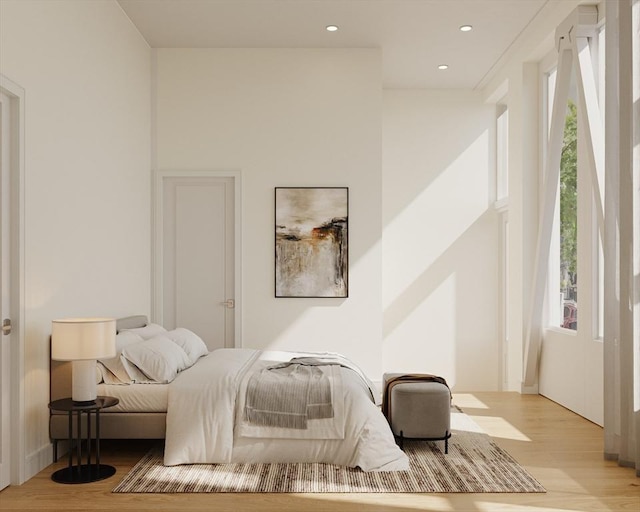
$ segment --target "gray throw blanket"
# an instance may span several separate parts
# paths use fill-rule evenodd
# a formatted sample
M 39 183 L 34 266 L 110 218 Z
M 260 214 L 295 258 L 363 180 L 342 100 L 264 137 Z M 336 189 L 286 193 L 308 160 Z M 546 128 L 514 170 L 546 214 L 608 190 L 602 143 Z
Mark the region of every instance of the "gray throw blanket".
M 332 402 L 332 392 L 330 380 L 320 367 L 338 363 L 327 362 L 314 358 L 304 357 L 268 367 L 251 376 L 247 385 L 245 409 L 245 420 L 254 425 L 301 429 L 306 429 L 308 420 L 332 418 L 334 414 Z

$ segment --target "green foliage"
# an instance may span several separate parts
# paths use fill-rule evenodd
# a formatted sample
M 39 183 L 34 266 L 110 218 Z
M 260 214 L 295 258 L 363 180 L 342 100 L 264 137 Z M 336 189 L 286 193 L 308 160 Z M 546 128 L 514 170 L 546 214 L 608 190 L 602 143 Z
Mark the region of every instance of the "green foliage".
M 569 284 L 576 284 L 577 272 L 577 109 L 575 103 L 569 100 L 565 123 L 563 145 L 560 168 L 560 205 L 561 269 L 569 275 Z

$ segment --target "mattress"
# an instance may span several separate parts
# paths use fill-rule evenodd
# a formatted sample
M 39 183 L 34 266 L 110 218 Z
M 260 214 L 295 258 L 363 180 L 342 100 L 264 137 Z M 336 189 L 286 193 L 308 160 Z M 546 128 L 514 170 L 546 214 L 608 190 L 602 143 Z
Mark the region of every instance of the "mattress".
M 97 390 L 98 396 L 110 396 L 120 399 L 117 405 L 104 410 L 104 413 L 129 412 L 160 412 L 165 413 L 167 410 L 169 384 L 139 384 L 121 385 L 99 384 Z

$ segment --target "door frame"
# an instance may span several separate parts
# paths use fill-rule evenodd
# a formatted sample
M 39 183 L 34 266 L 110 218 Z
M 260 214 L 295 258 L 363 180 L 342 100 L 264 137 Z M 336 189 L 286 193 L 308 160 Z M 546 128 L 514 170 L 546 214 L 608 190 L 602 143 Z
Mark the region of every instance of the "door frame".
M 11 100 L 11 128 L 12 140 L 10 169 L 11 187 L 11 259 L 11 273 L 10 308 L 12 323 L 10 358 L 11 371 L 10 376 L 10 405 L 12 412 L 10 422 L 11 451 L 10 456 L 10 480 L 12 485 L 20 485 L 26 481 L 26 458 L 24 428 L 25 424 L 24 363 L 25 329 L 25 234 L 24 194 L 25 189 L 25 90 L 0 72 L 0 90 Z M 31 468 L 32 472 L 40 468 Z
M 193 171 L 167 170 L 153 170 L 152 175 L 152 266 L 152 293 L 151 302 L 152 320 L 157 323 L 162 324 L 163 316 L 163 218 L 163 200 L 164 180 L 174 178 L 229 178 L 233 179 L 234 193 L 234 279 L 235 306 L 233 310 L 234 318 L 234 335 L 233 346 L 242 347 L 242 218 L 241 214 L 242 210 L 242 184 L 240 171 L 213 170 Z

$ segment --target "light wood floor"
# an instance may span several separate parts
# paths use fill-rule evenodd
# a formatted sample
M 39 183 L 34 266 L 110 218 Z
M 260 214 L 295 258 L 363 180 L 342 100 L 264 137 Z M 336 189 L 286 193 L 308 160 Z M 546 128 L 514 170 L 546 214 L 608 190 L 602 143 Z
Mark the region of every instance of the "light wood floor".
M 0 493 L 0 510 L 187 511 L 296 511 L 397 512 L 426 511 L 514 512 L 605 511 L 640 511 L 640 478 L 636 478 L 634 471 L 603 460 L 602 429 L 543 397 L 513 393 L 457 393 L 453 400 L 537 479 L 548 491 L 543 494 L 303 494 L 293 495 L 271 494 L 191 494 L 161 495 L 112 494 L 111 490 L 151 445 L 146 442 L 103 442 L 103 462 L 117 467 L 115 477 L 97 483 L 78 485 L 63 485 L 52 482 L 49 477 L 54 470 L 65 465 L 64 460 L 47 468 L 23 485 L 9 487 Z

